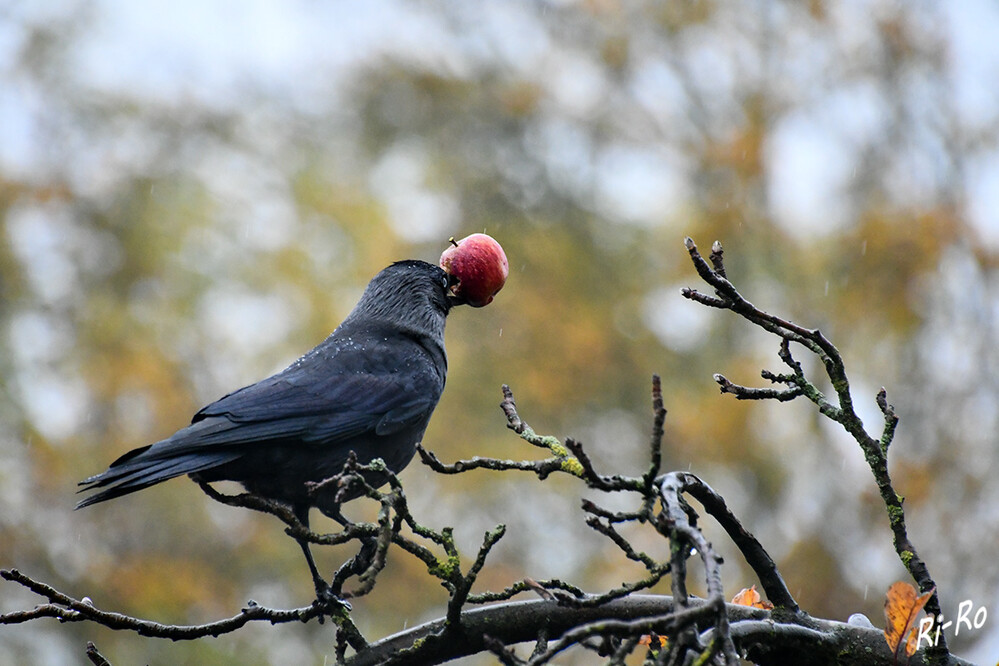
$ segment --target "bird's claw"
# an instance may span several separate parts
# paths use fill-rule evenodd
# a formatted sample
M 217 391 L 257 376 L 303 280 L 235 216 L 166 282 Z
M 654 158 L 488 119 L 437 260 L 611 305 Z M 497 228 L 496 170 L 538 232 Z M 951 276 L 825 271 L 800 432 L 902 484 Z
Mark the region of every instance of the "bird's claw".
M 341 610 L 348 612 L 352 611 L 352 605 L 345 599 L 344 599 L 326 583 L 323 581 L 316 581 L 316 599 L 313 603 L 313 605 L 329 613 Z

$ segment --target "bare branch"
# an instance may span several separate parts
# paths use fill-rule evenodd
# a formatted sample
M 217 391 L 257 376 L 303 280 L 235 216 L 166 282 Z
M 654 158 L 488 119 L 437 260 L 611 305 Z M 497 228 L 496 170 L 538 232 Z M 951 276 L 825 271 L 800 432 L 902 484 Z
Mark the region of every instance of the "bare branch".
M 663 511 L 657 518 L 654 524 L 659 531 L 670 538 L 672 555 L 671 562 L 673 573 L 672 580 L 675 584 L 683 578 L 677 573 L 680 568 L 685 566 L 688 544 L 696 549 L 704 565 L 708 597 L 704 606 L 714 612 L 714 624 L 721 641 L 726 665 L 734 666 L 740 662 L 729 632 L 729 624 L 721 578 L 721 559 L 699 529 L 689 521 L 690 512 L 682 499 L 685 483 L 682 474 L 666 474 L 660 482 Z M 688 602 L 685 591 L 681 590 L 681 597 L 674 596 L 676 603 L 686 606 Z M 676 627 L 680 630 L 693 629 L 693 624 Z
M 788 389 L 758 388 L 752 388 L 734 384 L 724 376 L 716 373 L 713 378 L 719 385 L 722 393 L 733 394 L 738 400 L 760 400 L 771 399 L 783 402 L 792 400 L 804 394 L 802 388 L 796 386 Z M 765 379 L 779 380 L 778 376 L 767 373 L 763 375 Z
M 643 552 L 636 552 L 630 543 L 613 528 L 612 524 L 602 522 L 597 516 L 592 516 L 586 519 L 587 525 L 596 531 L 606 536 L 620 548 L 627 558 L 643 564 L 650 572 L 659 569 L 662 565 Z
M 673 473 L 679 483 L 678 487 L 698 500 L 706 510 L 725 530 L 756 574 L 769 601 L 778 607 L 797 612 L 799 608 L 797 603 L 789 591 L 773 560 L 755 537 L 747 530 L 729 509 L 721 496 L 699 478 L 692 474 L 684 472 Z
M 236 615 L 226 619 L 198 625 L 168 625 L 132 617 L 119 613 L 100 610 L 92 604 L 71 597 L 42 582 L 37 581 L 15 569 L 0 570 L 0 576 L 9 581 L 15 582 L 48 599 L 50 603 L 39 607 L 32 611 L 16 612 L 0 616 L 0 624 L 13 624 L 41 617 L 54 617 L 64 622 L 91 621 L 111 629 L 132 631 L 143 636 L 181 640 L 191 640 L 207 636 L 217 636 L 235 631 L 251 621 L 266 621 L 272 624 L 295 622 L 306 622 L 326 612 L 324 608 L 316 605 L 287 610 L 270 609 L 251 601 Z
M 485 592 L 468 596 L 468 603 L 479 604 L 509 600 L 514 596 L 522 592 L 533 591 L 546 600 L 554 600 L 555 596 L 549 591 L 556 590 L 566 592 L 576 598 L 583 598 L 587 595 L 578 587 L 557 579 L 538 581 L 526 578 L 498 592 Z
M 650 440 L 650 463 L 649 468 L 642 479 L 644 487 L 647 491 L 651 489 L 655 479 L 659 474 L 662 464 L 662 444 L 664 436 L 664 425 L 667 414 L 662 393 L 661 380 L 659 374 L 652 374 L 652 387 L 653 425 Z M 652 493 L 648 491 L 648 497 L 652 498 Z
M 715 376 L 724 391 L 742 399 L 792 399 L 798 391 L 816 405 L 821 413 L 840 424 L 858 443 L 871 470 L 888 514 L 896 553 L 923 592 L 933 591 L 933 595 L 925 607 L 931 618 L 940 616 L 940 605 L 935 583 L 908 536 L 901 496 L 893 487 L 888 470 L 887 455 L 898 421 L 893 408 L 888 404 L 884 390 L 878 395 L 877 403 L 884 416 L 885 423 L 880 437 L 876 439 L 868 433 L 855 410 L 843 359 L 836 347 L 817 329 L 808 329 L 758 309 L 742 296 L 725 275 L 720 244 L 716 243 L 711 259 L 713 267 L 701 257 L 693 241 L 687 237 L 685 244 L 698 275 L 715 290 L 717 300 L 706 302 L 689 289 L 683 291 L 683 296 L 707 305 L 731 310 L 756 325 L 782 338 L 779 356 L 792 370 L 792 375 L 763 375 L 768 378 L 790 385 L 787 390 L 751 389 L 735 385 L 720 375 Z M 806 377 L 800 365 L 791 356 L 789 342 L 797 342 L 818 356 L 835 391 L 837 405 L 832 402 Z M 931 657 L 942 660 L 948 655 L 942 632 L 939 641 L 931 651 Z
M 111 664 L 98 650 L 94 643 L 88 641 L 86 647 L 85 653 L 89 661 L 95 666 L 111 666 Z
M 516 405 L 512 391 L 508 385 L 503 384 L 501 388 L 504 398 L 500 404 L 501 408 L 506 416 L 508 423 L 508 427 L 518 434 L 522 434 L 530 429 L 526 422 L 522 421 L 516 409 Z
M 468 460 L 460 460 L 450 465 L 442 463 L 433 452 L 428 451 L 418 444 L 417 449 L 423 463 L 435 471 L 442 474 L 459 474 L 475 469 L 487 469 L 495 471 L 517 470 L 533 472 L 542 480 L 546 479 L 552 472 L 567 471 L 567 457 L 554 457 L 532 461 L 519 461 L 488 458 L 476 456 Z

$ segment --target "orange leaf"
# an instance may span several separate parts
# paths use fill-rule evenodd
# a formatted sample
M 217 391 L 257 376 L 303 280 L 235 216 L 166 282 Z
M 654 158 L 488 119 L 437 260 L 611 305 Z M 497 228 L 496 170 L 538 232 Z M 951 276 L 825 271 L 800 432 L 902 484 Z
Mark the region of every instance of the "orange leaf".
M 768 601 L 762 600 L 761 596 L 753 584 L 750 588 L 745 588 L 735 595 L 731 602 L 734 604 L 770 610 L 773 609 L 773 604 Z
M 904 639 L 907 656 L 911 656 L 916 650 L 917 635 L 914 628 L 916 618 L 934 592 L 935 588 L 918 597 L 913 585 L 903 581 L 899 581 L 893 584 L 888 590 L 884 607 L 887 627 L 884 632 L 886 640 L 896 659 L 898 658 L 901 645 Z

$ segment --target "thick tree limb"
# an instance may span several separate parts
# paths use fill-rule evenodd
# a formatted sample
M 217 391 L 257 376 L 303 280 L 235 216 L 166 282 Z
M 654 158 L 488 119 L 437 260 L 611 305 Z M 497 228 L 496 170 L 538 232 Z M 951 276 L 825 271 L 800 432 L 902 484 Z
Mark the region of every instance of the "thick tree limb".
M 461 621 L 463 632 L 448 641 L 427 640 L 442 631 L 444 619 L 416 626 L 370 644 L 367 649 L 347 659 L 347 666 L 364 666 L 438 663 L 477 653 L 485 649 L 484 635 L 504 646 L 536 641 L 538 629 L 544 627 L 549 635 L 560 636 L 576 628 L 601 623 L 604 630 L 620 630 L 647 634 L 657 629 L 663 633 L 674 610 L 673 599 L 668 596 L 635 594 L 597 607 L 569 608 L 550 600 L 534 600 L 504 603 L 463 611 Z M 800 624 L 774 620 L 776 612 L 725 603 L 725 611 L 730 621 L 733 640 L 740 651 L 747 650 L 767 664 L 809 663 L 819 666 L 838 664 L 872 666 L 895 666 L 881 630 L 800 616 Z M 956 666 L 970 666 L 970 662 L 951 656 L 946 663 Z M 910 660 L 910 666 L 922 665 L 924 652 L 920 651 Z M 703 607 L 703 600 L 690 599 L 691 609 Z M 596 635 L 587 630 L 574 635 L 579 639 L 585 634 Z M 711 639 L 710 629 L 704 638 Z

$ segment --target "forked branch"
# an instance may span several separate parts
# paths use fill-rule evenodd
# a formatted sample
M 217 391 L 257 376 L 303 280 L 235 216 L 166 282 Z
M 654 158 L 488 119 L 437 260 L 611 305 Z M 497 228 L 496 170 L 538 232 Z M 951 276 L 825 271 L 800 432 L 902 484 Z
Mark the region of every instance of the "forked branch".
M 894 488 L 888 470 L 887 454 L 899 420 L 883 387 L 877 395 L 876 402 L 884 418 L 881 433 L 875 437 L 868 433 L 856 412 L 844 361 L 838 349 L 817 329 L 806 328 L 757 308 L 737 290 L 727 277 L 723 262 L 723 248 L 717 241 L 713 244 L 709 262 L 702 257 L 693 241 L 687 237 L 685 244 L 697 273 L 714 291 L 714 297 L 689 288 L 681 290 L 683 297 L 711 307 L 731 310 L 755 325 L 781 338 L 778 356 L 791 372 L 784 374 L 777 374 L 764 370 L 761 374 L 763 378 L 784 388 L 754 388 L 735 384 L 719 373 L 715 378 L 723 393 L 732 394 L 738 399 L 770 399 L 784 401 L 803 396 L 815 404 L 822 414 L 841 425 L 858 443 L 871 470 L 888 515 L 895 549 L 901 561 L 923 592 L 937 589 L 936 585 L 908 536 L 902 497 Z M 793 358 L 790 343 L 797 343 L 820 358 L 836 397 L 832 401 L 806 376 L 800 363 Z M 944 638 L 941 631 L 939 643 L 927 651 L 933 658 L 945 659 L 947 652 Z M 935 591 L 925 608 L 932 618 L 940 615 L 939 600 Z

